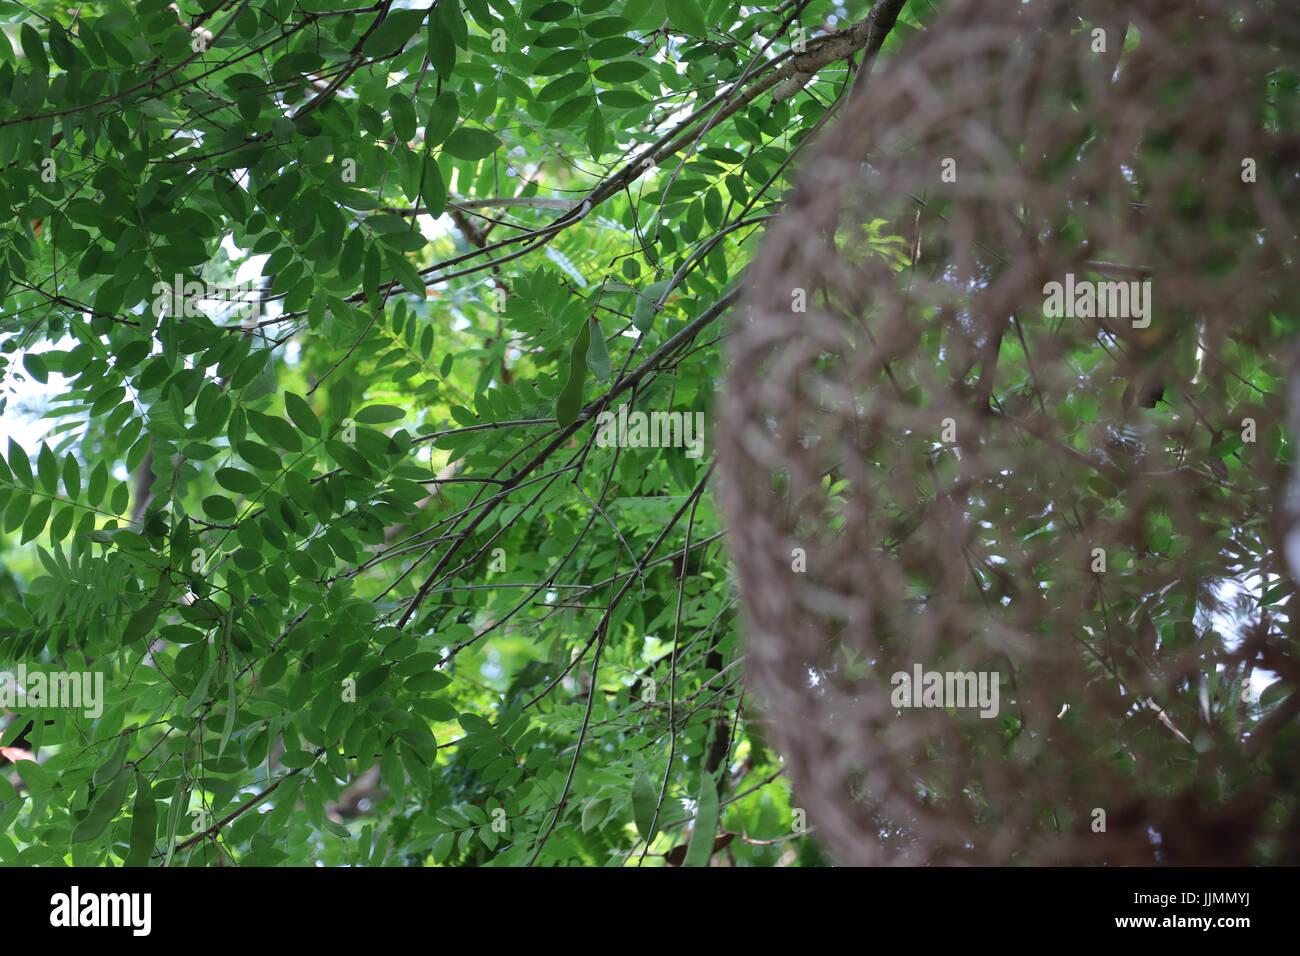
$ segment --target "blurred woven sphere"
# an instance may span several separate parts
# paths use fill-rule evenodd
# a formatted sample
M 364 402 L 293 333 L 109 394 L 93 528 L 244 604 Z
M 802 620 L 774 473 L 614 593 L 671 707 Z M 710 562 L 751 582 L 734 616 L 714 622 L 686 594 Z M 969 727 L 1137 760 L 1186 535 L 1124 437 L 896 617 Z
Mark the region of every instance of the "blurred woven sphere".
M 1258 2 L 956 2 L 881 64 L 803 161 L 785 213 L 765 237 L 731 330 L 729 375 L 718 427 L 721 491 L 746 617 L 748 682 L 793 777 L 797 803 L 829 852 L 848 864 L 1165 863 L 1300 862 L 1296 707 L 1300 655 L 1278 588 L 1290 592 L 1282 546 L 1290 516 L 1283 499 L 1291 450 L 1285 400 L 1300 312 L 1296 267 L 1297 150 L 1293 54 L 1300 46 L 1300 14 L 1293 5 Z M 1256 667 L 1278 681 L 1260 701 L 1249 693 Z

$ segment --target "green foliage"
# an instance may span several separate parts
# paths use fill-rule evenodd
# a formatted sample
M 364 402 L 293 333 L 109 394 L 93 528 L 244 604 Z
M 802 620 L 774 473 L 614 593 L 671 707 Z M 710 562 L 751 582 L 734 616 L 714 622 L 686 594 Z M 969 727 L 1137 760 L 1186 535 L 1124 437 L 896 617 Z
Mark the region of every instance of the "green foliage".
M 0 3 L 0 405 L 8 438 L 0 467 L 0 668 L 103 674 L 103 709 L 45 708 L 27 740 L 39 757 L 0 772 L 0 863 L 52 865 L 263 864 L 615 865 L 640 859 L 654 818 L 648 864 L 690 840 L 689 863 L 708 862 L 714 829 L 760 840 L 793 839 L 787 784 L 741 705 L 737 621 L 707 462 L 678 447 L 598 447 L 594 417 L 602 408 L 710 414 L 722 369 L 716 322 L 755 241 L 752 227 L 789 186 L 789 159 L 844 86 L 846 63 L 830 63 L 797 101 L 755 100 L 704 129 L 702 108 L 784 28 L 817 29 L 834 5 L 812 2 L 793 23 L 731 2 L 469 2 L 374 6 L 351 2 L 181 3 L 182 26 L 163 0 L 62 5 Z M 791 848 L 738 840 L 717 855 L 749 866 L 798 861 Z

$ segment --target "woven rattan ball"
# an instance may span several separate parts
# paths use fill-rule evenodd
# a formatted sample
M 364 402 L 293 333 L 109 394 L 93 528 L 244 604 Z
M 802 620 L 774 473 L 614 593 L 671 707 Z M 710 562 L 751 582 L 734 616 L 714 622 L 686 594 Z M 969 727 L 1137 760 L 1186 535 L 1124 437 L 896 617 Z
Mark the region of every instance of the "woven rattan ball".
M 1282 573 L 1285 387 L 1299 302 L 1295 268 L 1297 146 L 1291 120 L 1269 112 L 1300 31 L 1294 6 L 1248 2 L 996 3 L 954 2 L 879 64 L 820 140 L 807 146 L 784 213 L 764 238 L 731 325 L 729 375 L 718 421 L 721 490 L 746 618 L 748 683 L 790 772 L 809 827 L 836 858 L 850 864 L 1257 862 L 1300 854 L 1294 810 L 1294 721 L 1246 734 L 1252 701 L 1236 692 L 1260 648 L 1290 647 L 1286 615 L 1232 597 Z M 1243 541 L 1266 541 L 1267 553 L 1243 553 Z M 940 693 L 926 699 L 929 673 L 941 676 Z

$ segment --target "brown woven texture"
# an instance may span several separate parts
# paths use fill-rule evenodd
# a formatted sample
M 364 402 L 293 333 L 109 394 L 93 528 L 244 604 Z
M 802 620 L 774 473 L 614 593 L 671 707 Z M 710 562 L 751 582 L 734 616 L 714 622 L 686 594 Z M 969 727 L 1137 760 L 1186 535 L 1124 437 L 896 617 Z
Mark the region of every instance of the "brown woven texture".
M 1295 361 L 1297 154 L 1293 120 L 1270 113 L 1273 86 L 1300 46 L 1300 15 L 1293 4 L 1025 2 L 954 2 L 885 60 L 803 161 L 785 213 L 765 237 L 731 328 L 729 376 L 717 427 L 721 488 L 746 619 L 748 684 L 792 777 L 809 829 L 845 864 L 1170 863 L 1300 862 L 1294 691 L 1299 659 L 1286 609 L 1262 607 L 1260 592 L 1284 579 L 1286 378 Z M 890 675 L 924 671 L 995 673 L 1000 695 L 996 718 L 975 708 L 896 707 Z M 1149 280 L 1149 316 L 1050 316 L 1046 284 Z M 1241 680 L 1269 666 L 1284 680 L 1281 706 L 1241 698 Z M 1255 182 L 1243 182 L 1244 159 L 1254 160 Z

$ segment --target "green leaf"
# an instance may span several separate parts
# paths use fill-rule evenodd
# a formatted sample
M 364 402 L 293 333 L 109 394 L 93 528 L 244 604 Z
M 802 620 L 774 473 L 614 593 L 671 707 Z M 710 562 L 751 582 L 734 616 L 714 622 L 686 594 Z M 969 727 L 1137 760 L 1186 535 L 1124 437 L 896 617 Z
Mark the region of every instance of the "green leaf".
M 383 685 L 391 668 L 386 664 L 372 669 L 363 675 L 357 680 L 356 691 L 358 698 L 367 697 Z
M 1273 683 L 1262 692 L 1259 699 L 1259 704 L 1264 707 L 1269 707 L 1285 698 L 1289 692 L 1289 686 L 1287 680 L 1280 680 Z
M 269 687 L 275 685 L 285 673 L 287 665 L 287 658 L 284 653 L 277 653 L 270 656 L 261 670 L 260 677 L 262 684 Z
M 683 32 L 695 37 L 704 37 L 707 32 L 707 25 L 702 4 L 697 0 L 664 0 L 664 9 L 670 28 L 674 32 Z
M 49 67 L 41 37 L 30 24 L 25 23 L 20 26 L 19 37 L 21 46 L 29 65 L 37 74 L 48 75 Z
M 586 358 L 587 364 L 591 370 L 600 380 L 605 381 L 609 379 L 612 371 L 612 365 L 603 333 L 594 317 L 589 320 L 590 326 L 589 335 L 590 341 L 587 351 Z
M 604 151 L 606 135 L 604 116 L 598 107 L 592 111 L 587 128 L 586 141 L 593 160 L 598 160 Z
M 36 353 L 29 352 L 24 354 L 23 361 L 24 366 L 28 372 L 35 380 L 43 384 L 48 383 L 48 369 L 44 360 L 40 355 Z
M 59 23 L 51 23 L 49 27 L 48 36 L 50 51 L 56 63 L 64 70 L 71 70 L 76 62 L 76 57 L 73 47 L 69 41 L 67 32 Z
M 589 37 L 596 38 L 610 37 L 619 34 L 625 34 L 633 29 L 633 24 L 628 20 L 619 16 L 611 16 L 593 20 L 585 25 L 584 31 Z
M 136 793 L 133 805 L 128 854 L 124 861 L 124 867 L 142 867 L 148 865 L 155 847 L 158 817 L 157 808 L 148 779 L 138 769 L 135 774 Z
M 671 280 L 662 280 L 649 285 L 638 294 L 633 316 L 633 322 L 636 328 L 644 333 L 649 331 L 653 326 L 658 309 L 658 301 L 668 287 Z
M 213 495 L 204 498 L 202 502 L 203 511 L 211 519 L 217 521 L 226 521 L 235 517 L 237 510 L 233 503 L 225 496 Z
M 227 654 L 228 692 L 227 707 L 221 741 L 218 750 L 218 757 L 223 756 L 235 726 L 238 707 L 238 685 L 232 657 Z
M 712 854 L 718 819 L 718 797 L 716 784 L 711 773 L 702 772 L 697 799 L 697 811 L 693 830 L 685 858 L 684 867 L 699 867 L 706 866 Z
M 543 57 L 533 68 L 533 76 L 553 76 L 567 73 L 586 58 L 585 51 L 574 49 L 562 49 Z
M 64 539 L 71 529 L 77 510 L 75 506 L 70 505 L 58 511 L 50 523 L 49 534 L 52 541 L 60 541 Z
M 99 789 L 87 815 L 74 827 L 70 839 L 71 843 L 82 843 L 97 838 L 121 809 L 126 799 L 127 790 L 133 778 L 131 774 L 119 773 L 107 786 Z
M 400 803 L 405 789 L 405 775 L 396 746 L 386 747 L 380 759 L 381 780 L 392 793 L 395 799 Z
M 218 662 L 214 660 L 200 678 L 183 708 L 182 713 L 188 716 L 205 700 L 209 686 L 218 666 Z
M 418 10 L 391 10 L 388 16 L 365 41 L 361 52 L 368 57 L 382 57 L 402 48 L 421 26 L 427 12 L 427 8 Z
M 266 415 L 249 408 L 247 414 L 248 423 L 261 438 L 268 444 L 296 452 L 302 449 L 302 442 L 298 432 L 284 419 L 278 416 Z
M 610 799 L 589 800 L 584 807 L 581 818 L 581 828 L 584 832 L 588 832 L 602 823 L 608 811 Z
M 622 83 L 627 83 L 637 80 L 645 74 L 649 68 L 643 61 L 635 60 L 619 60 L 599 66 L 593 71 L 593 75 L 602 82 L 607 84 Z
M 346 279 L 355 276 L 361 267 L 364 250 L 364 236 L 360 227 L 356 227 L 351 230 L 341 249 L 338 268 L 340 278 Z
M 1271 587 L 1264 593 L 1260 599 L 1260 603 L 1266 606 L 1274 604 L 1282 597 L 1290 592 L 1292 588 L 1291 582 L 1287 579 L 1283 579 L 1282 581 Z
M 177 778 L 170 802 L 167 829 L 167 853 L 163 866 L 169 865 L 175 848 L 176 837 L 181 819 L 185 816 L 188 805 L 186 779 L 183 774 Z
M 133 613 L 125 626 L 122 637 L 122 645 L 128 646 L 149 636 L 152 632 L 163 607 L 158 601 L 151 601 L 142 608 Z
M 37 795 L 46 793 L 53 788 L 54 781 L 49 772 L 40 764 L 33 760 L 18 760 L 12 768 L 32 793 Z
M 541 103 L 552 102 L 565 99 L 580 89 L 589 85 L 589 78 L 584 74 L 572 73 L 562 76 L 547 84 L 536 93 L 536 100 Z
M 107 486 L 108 473 L 105 464 L 101 459 L 92 471 L 87 490 L 87 501 L 93 507 L 97 507 L 102 502 Z
M 389 104 L 389 110 L 394 129 L 400 142 L 409 142 L 414 138 L 417 122 L 415 110 L 411 100 L 406 92 L 399 88 L 392 94 Z
M 285 392 L 285 405 L 289 417 L 299 429 L 310 437 L 317 438 L 322 434 L 319 421 L 311 407 L 303 398 L 292 392 Z
M 1210 457 L 1218 459 L 1224 459 L 1244 447 L 1244 443 L 1239 432 L 1234 432 L 1224 439 L 1213 444 L 1209 451 Z
M 218 468 L 215 474 L 215 478 L 220 485 L 227 490 L 248 496 L 257 494 L 262 489 L 262 484 L 256 476 L 249 472 L 240 469 L 228 468 Z
M 35 502 L 23 523 L 20 535 L 20 543 L 24 544 L 34 539 L 44 530 L 52 508 L 52 500 L 48 498 L 42 498 Z
M 459 103 L 456 94 L 451 91 L 443 91 L 435 100 L 430 109 L 425 126 L 425 144 L 431 147 L 442 143 L 455 128 L 459 113 Z
M 456 129 L 448 136 L 443 145 L 444 150 L 456 158 L 468 161 L 476 161 L 489 155 L 501 146 L 501 141 L 493 134 L 485 130 L 463 126 Z
M 556 417 L 560 427 L 566 427 L 576 420 L 582 408 L 583 388 L 587 372 L 587 353 L 591 338 L 589 322 L 583 322 L 580 333 L 575 339 L 571 350 L 569 370 L 569 376 L 556 401 Z
M 131 66 L 136 64 L 137 58 L 117 37 L 112 29 L 108 28 L 104 21 L 100 19 L 93 29 L 90 24 L 83 24 L 80 32 L 84 43 L 88 32 L 97 39 L 107 54 L 119 63 L 125 66 Z
M 118 735 L 116 744 L 105 762 L 96 768 L 92 776 L 92 782 L 97 787 L 103 787 L 112 781 L 122 771 L 130 744 L 130 732 L 123 732 Z
M 397 279 L 407 291 L 422 298 L 426 298 L 426 288 L 420 274 L 402 254 L 385 248 L 384 254 Z
M 458 721 L 467 732 L 491 735 L 495 733 L 495 729 L 490 721 L 478 714 L 466 712 L 459 715 Z
M 29 460 L 24 450 L 10 436 L 9 445 L 8 465 L 20 482 L 28 488 L 32 487 L 32 473 Z
M 68 497 L 75 500 L 80 492 L 80 466 L 75 456 L 70 451 L 65 458 L 62 473 L 65 490 Z
M 429 19 L 427 34 L 427 54 L 430 62 L 439 76 L 444 80 L 450 80 L 454 69 L 457 55 L 454 37 L 440 15 Z M 438 7 L 439 11 L 451 4 L 439 3 Z
M 58 465 L 53 453 L 46 443 L 42 442 L 37 456 L 37 472 L 42 486 L 47 494 L 52 495 L 57 494 L 58 480 Z
M 366 406 L 358 410 L 353 417 L 357 423 L 376 424 L 400 420 L 405 416 L 405 412 L 399 407 L 379 404 Z
M 436 218 L 444 212 L 447 199 L 447 188 L 439 166 L 431 155 L 426 155 L 423 160 L 423 178 L 421 187 L 423 202 L 429 216 Z
M 634 821 L 638 832 L 647 843 L 653 838 L 651 827 L 654 820 L 658 801 L 658 789 L 646 774 L 642 772 L 637 774 L 633 784 L 631 795 Z
M 249 440 L 245 440 L 236 443 L 236 449 L 241 457 L 250 464 L 258 468 L 269 471 L 279 471 L 285 464 L 279 455 L 265 445 Z
M 573 6 L 560 0 L 555 0 L 539 7 L 530 15 L 530 19 L 541 22 L 556 22 L 567 19 L 574 14 Z

